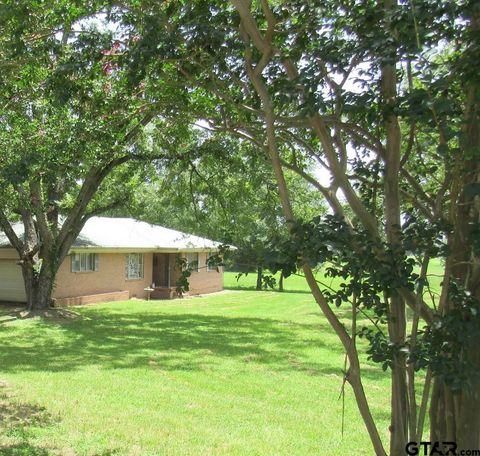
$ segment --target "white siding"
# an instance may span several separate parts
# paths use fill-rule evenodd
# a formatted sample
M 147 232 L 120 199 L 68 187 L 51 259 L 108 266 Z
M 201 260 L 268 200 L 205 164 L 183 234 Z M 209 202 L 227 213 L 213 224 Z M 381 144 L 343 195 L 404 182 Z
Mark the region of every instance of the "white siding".
M 16 260 L 8 260 L 0 259 L 0 301 L 26 302 L 26 297 L 22 273 L 20 266 L 16 264 Z

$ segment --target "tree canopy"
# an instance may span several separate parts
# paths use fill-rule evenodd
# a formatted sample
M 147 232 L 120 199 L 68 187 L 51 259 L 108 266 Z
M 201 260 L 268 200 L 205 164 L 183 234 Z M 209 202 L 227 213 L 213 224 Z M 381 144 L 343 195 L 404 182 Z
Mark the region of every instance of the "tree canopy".
M 273 238 L 287 237 L 287 230 L 277 193 L 274 176 L 263 152 L 250 143 L 237 138 L 214 132 L 203 132 L 195 128 L 183 138 L 188 144 L 188 159 L 165 167 L 163 163 L 153 166 L 148 179 L 136 188 L 135 194 L 130 203 L 110 213 L 117 215 L 128 215 L 179 230 L 200 235 L 235 246 L 235 250 L 228 251 L 227 264 L 239 273 L 259 272 L 258 285 L 262 287 L 262 271 L 278 261 L 278 253 L 272 243 Z M 293 172 L 287 172 L 287 179 L 294 195 L 293 204 L 297 217 L 307 220 L 324 211 L 325 206 L 312 185 Z
M 127 67 L 121 63 L 136 39 L 126 28 L 119 28 L 112 15 L 112 9 L 95 2 L 77 7 L 72 4 L 17 2 L 13 5 L 3 5 L 1 65 L 5 69 L 0 76 L 0 141 L 2 145 L 0 177 L 0 226 L 19 255 L 30 308 L 48 308 L 56 272 L 88 218 L 124 203 L 136 185 L 135 177 L 143 173 L 142 163 L 156 159 L 175 159 L 181 152 L 166 146 L 153 157 L 151 148 L 142 138 L 145 125 L 155 123 L 158 134 L 174 131 L 170 119 L 178 114 L 176 107 L 183 94 L 174 89 L 157 92 L 152 96 L 144 86 L 131 84 Z M 16 220 L 23 226 L 23 236 L 12 225 Z

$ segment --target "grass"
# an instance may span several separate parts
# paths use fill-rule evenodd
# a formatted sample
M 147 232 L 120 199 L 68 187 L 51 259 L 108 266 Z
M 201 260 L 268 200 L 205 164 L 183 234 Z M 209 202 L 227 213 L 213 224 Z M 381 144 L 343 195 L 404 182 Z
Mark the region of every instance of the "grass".
M 3 425 L 0 434 L 0 454 L 7 455 L 245 455 L 370 455 L 372 450 L 349 388 L 345 403 L 345 433 L 341 434 L 342 403 L 339 399 L 344 355 L 308 293 L 231 292 L 210 297 L 171 301 L 131 301 L 75 308 L 80 317 L 72 319 L 41 318 L 5 321 L 0 327 L 0 380 L 0 413 Z M 366 385 L 383 437 L 388 438 L 387 377 L 368 363 L 365 372 Z
M 74 308 L 74 318 L 14 318 L 8 308 L 0 312 L 0 455 L 16 456 L 199 455 L 369 455 L 373 452 L 350 389 L 346 387 L 344 432 L 342 437 L 342 401 L 338 399 L 342 384 L 343 352 L 309 293 L 302 277 L 290 277 L 285 282 L 286 293 L 248 291 L 256 282 L 253 274 L 236 281 L 234 273 L 226 273 L 225 286 L 236 290 L 214 296 L 172 301 L 129 301 Z M 364 379 L 372 410 L 383 438 L 388 441 L 389 377 L 362 356 L 365 362 Z M 341 309 L 338 313 L 348 325 L 349 311 Z

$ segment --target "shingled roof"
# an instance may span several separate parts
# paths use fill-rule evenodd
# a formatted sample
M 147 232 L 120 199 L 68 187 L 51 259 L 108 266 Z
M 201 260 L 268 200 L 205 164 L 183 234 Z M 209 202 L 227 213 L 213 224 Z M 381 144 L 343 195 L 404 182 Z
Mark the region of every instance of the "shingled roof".
M 217 249 L 220 243 L 204 238 L 129 218 L 92 217 L 86 223 L 80 234 L 72 246 L 72 249 L 102 249 L 155 250 L 167 250 L 176 251 Z M 0 232 L 0 247 L 10 247 L 10 243 L 4 233 Z M 13 227 L 18 236 L 23 236 L 23 225 L 19 223 Z

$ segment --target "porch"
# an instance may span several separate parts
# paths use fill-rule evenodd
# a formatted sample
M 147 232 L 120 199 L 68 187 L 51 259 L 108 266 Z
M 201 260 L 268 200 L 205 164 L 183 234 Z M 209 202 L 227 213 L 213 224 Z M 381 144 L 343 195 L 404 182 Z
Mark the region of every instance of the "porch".
M 177 297 L 176 286 L 177 275 L 178 271 L 175 270 L 176 258 L 176 253 L 153 253 L 152 274 L 152 280 L 150 297 L 153 299 L 172 299 Z

